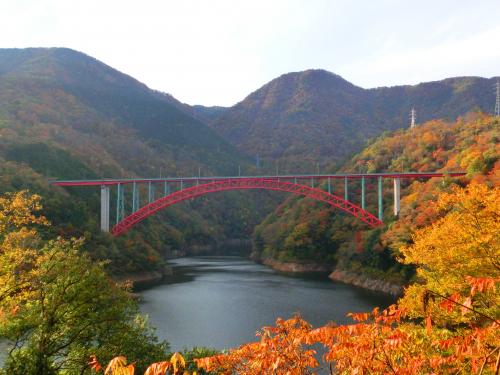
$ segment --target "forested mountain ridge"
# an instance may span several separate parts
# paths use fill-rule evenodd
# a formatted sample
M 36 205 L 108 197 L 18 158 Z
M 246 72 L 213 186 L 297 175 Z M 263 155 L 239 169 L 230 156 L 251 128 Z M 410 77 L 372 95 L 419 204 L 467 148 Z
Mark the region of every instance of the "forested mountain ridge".
M 148 177 L 162 175 L 196 175 L 200 167 L 202 175 L 236 174 L 240 164 L 244 174 L 266 173 L 270 160 L 279 161 L 280 172 L 310 170 L 320 158 L 322 163 L 338 160 L 355 150 L 361 150 L 368 136 L 380 133 L 393 122 L 383 119 L 400 116 L 402 124 L 407 120 L 405 92 L 423 103 L 431 97 L 424 93 L 457 92 L 450 100 L 427 104 L 431 114 L 462 112 L 472 106 L 486 102 L 491 92 L 490 81 L 480 78 L 460 78 L 414 86 L 364 90 L 331 73 L 313 70 L 302 73 L 290 73 L 270 83 L 233 108 L 187 106 L 170 95 L 151 90 L 141 83 L 84 54 L 67 49 L 0 49 L 0 192 L 28 189 L 42 195 L 45 214 L 53 223 L 51 230 L 64 236 L 86 236 L 96 259 L 112 259 L 113 272 L 126 272 L 143 269 L 154 269 L 174 251 L 206 247 L 228 238 L 245 238 L 283 196 L 262 192 L 232 192 L 200 198 L 160 212 L 132 230 L 127 236 L 116 239 L 99 232 L 99 198 L 97 189 L 63 189 L 49 186 L 47 178 L 75 179 L 113 177 Z M 280 259 L 309 260 L 313 258 L 331 264 L 338 262 L 337 254 L 324 250 L 333 247 L 348 248 L 357 224 L 343 218 L 339 221 L 328 211 L 290 208 L 296 200 L 290 199 L 258 226 L 255 232 L 256 253 Z M 400 137 L 399 150 L 391 146 L 383 152 L 394 151 L 391 164 L 386 156 L 378 163 L 381 152 L 363 165 L 344 164 L 350 171 L 408 170 L 418 168 L 422 160 L 439 160 L 439 147 L 429 156 L 418 153 L 413 164 L 397 155 L 404 143 Z M 244 155 L 204 123 L 214 121 L 214 128 L 235 114 L 238 108 L 256 118 L 252 135 L 240 134 L 244 123 L 235 116 L 227 130 L 243 144 L 254 141 L 259 148 Z M 366 126 L 362 115 L 367 108 L 381 112 Z M 255 150 L 264 160 L 264 168 L 258 171 L 251 166 Z M 442 169 L 441 163 L 429 163 L 426 170 Z M 442 136 L 431 133 L 426 135 L 431 143 Z M 280 218 L 281 210 L 297 216 Z M 280 236 L 275 236 L 276 225 L 282 225 Z M 372 257 L 375 263 L 382 260 L 378 253 Z M 355 108 L 358 115 L 353 117 L 348 108 Z M 366 149 L 372 151 L 378 140 Z M 271 131 L 262 127 L 273 124 Z M 374 269 L 385 268 L 376 263 Z M 426 115 L 419 110 L 419 119 Z M 385 258 L 390 267 L 390 256 Z M 244 193 L 249 199 L 240 199 Z
M 243 168 L 249 164 L 244 156 L 202 122 L 182 109 L 182 104 L 169 95 L 151 90 L 139 82 L 84 54 L 69 49 L 50 48 L 0 49 L 0 192 L 27 189 L 42 196 L 45 215 L 52 221 L 51 231 L 64 236 L 86 236 L 93 256 L 98 259 L 112 259 L 111 267 L 115 273 L 155 269 L 173 250 L 185 250 L 191 247 L 213 245 L 226 238 L 247 237 L 261 216 L 267 197 L 261 194 L 245 203 L 241 203 L 237 192 L 200 199 L 173 207 L 149 219 L 123 238 L 115 239 L 99 232 L 99 197 L 97 189 L 66 189 L 49 186 L 47 178 L 72 179 L 122 177 L 149 177 L 185 175 L 196 175 L 199 167 L 203 175 L 236 173 L 239 163 Z M 226 210 L 227 204 L 239 209 Z M 131 212 L 128 204 L 125 212 Z
M 361 152 L 345 163 L 340 172 L 353 173 L 395 171 L 467 171 L 467 177 L 458 179 L 432 179 L 425 181 L 402 181 L 401 211 L 397 219 L 392 214 L 392 181 L 384 180 L 384 227 L 371 230 L 352 216 L 346 216 L 321 202 L 292 197 L 286 201 L 256 227 L 253 238 L 254 246 L 254 256 L 264 260 L 269 258 L 284 262 L 313 263 L 328 263 L 334 268 L 400 283 L 408 281 L 412 274 L 410 269 L 394 261 L 400 247 L 411 242 L 411 235 L 416 229 L 431 224 L 436 218 L 432 212 L 432 205 L 439 193 L 450 190 L 454 184 L 463 185 L 476 181 L 492 185 L 500 185 L 500 144 L 499 139 L 500 119 L 482 114 L 470 114 L 453 122 L 438 120 L 429 121 L 413 129 L 399 130 L 376 139 Z M 367 181 L 367 211 L 377 213 L 376 183 Z M 359 203 L 359 183 L 351 182 L 350 187 L 350 199 Z M 343 197 L 343 184 L 334 184 L 334 193 Z
M 42 123 L 61 119 L 65 121 L 64 125 L 72 127 L 81 132 L 96 132 L 95 123 L 104 120 L 118 127 L 124 128 L 145 139 L 166 143 L 181 150 L 191 147 L 182 157 L 187 160 L 192 152 L 195 158 L 205 154 L 208 147 L 211 153 L 219 153 L 219 160 L 212 167 L 222 167 L 220 161 L 228 157 L 240 158 L 231 146 L 200 121 L 179 108 L 171 96 L 154 91 L 132 78 L 82 53 L 68 49 L 54 48 L 44 49 L 34 48 L 32 49 L 4 49 L 0 51 L 0 76 L 3 96 L 2 111 L 4 115 L 19 116 L 31 109 L 46 110 L 41 113 L 31 113 Z M 28 108 L 15 97 L 17 89 L 34 101 L 36 108 Z M 48 110 L 55 100 L 59 100 L 59 108 Z M 81 112 L 61 116 L 65 109 Z
M 324 70 L 308 70 L 301 72 L 284 74 L 268 83 L 234 106 L 224 111 L 211 122 L 213 128 L 241 150 L 253 157 L 258 154 L 270 171 L 278 163 L 280 170 L 314 172 L 319 162 L 321 166 L 333 162 L 338 163 L 364 147 L 366 140 L 387 130 L 393 130 L 408 127 L 408 115 L 411 108 L 416 108 L 418 122 L 439 118 L 452 120 L 472 110 L 492 111 L 494 101 L 494 93 L 492 89 L 495 80 L 476 77 L 459 77 L 413 85 L 364 89 L 354 85 L 339 76 Z

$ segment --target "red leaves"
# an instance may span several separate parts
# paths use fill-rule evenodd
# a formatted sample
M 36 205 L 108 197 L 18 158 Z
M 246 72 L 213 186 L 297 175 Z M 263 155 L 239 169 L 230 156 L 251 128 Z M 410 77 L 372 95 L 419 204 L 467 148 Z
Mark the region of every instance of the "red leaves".
M 471 293 L 470 291 L 471 296 L 474 296 L 477 292 L 483 293 L 489 290 L 494 290 L 495 288 L 495 284 L 500 281 L 500 279 L 496 279 L 491 277 L 484 277 L 480 278 L 468 276 L 466 278 L 467 280 L 471 286 Z
M 367 321 L 370 317 L 370 313 L 348 313 L 347 315 L 351 317 L 354 320 L 359 322 L 363 322 Z
M 453 311 L 454 307 L 456 307 L 459 302 L 458 303 L 460 296 L 457 292 L 446 299 L 443 299 L 441 303 L 438 305 L 449 313 Z
M 90 367 L 90 369 L 95 371 L 96 372 L 100 372 L 102 369 L 102 367 L 98 361 L 96 356 L 95 355 L 91 355 L 90 358 L 90 362 L 89 360 L 88 364 Z

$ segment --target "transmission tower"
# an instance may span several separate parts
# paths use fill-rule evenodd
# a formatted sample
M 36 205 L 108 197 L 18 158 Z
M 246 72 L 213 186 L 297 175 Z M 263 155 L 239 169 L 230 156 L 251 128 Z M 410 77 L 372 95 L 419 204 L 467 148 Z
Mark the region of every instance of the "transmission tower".
M 414 128 L 416 125 L 416 111 L 413 107 L 410 112 L 410 128 Z
M 495 113 L 495 116 L 500 117 L 500 82 L 498 79 L 495 85 L 496 92 L 496 96 Z

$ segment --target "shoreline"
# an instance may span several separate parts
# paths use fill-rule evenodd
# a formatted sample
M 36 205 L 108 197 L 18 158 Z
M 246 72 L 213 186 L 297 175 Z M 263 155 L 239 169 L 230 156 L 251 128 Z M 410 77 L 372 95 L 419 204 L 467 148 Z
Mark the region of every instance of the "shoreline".
M 172 267 L 168 266 L 164 266 L 162 270 L 154 271 L 146 271 L 136 272 L 124 275 L 110 277 L 117 283 L 131 283 L 131 289 L 133 294 L 142 290 L 150 288 L 160 284 L 168 277 L 173 275 L 173 271 Z
M 333 281 L 356 286 L 364 289 L 381 292 L 397 297 L 401 296 L 403 293 L 403 285 L 392 283 L 384 280 L 371 277 L 358 273 L 356 273 L 339 269 L 335 269 L 327 276 Z
M 277 271 L 288 273 L 307 273 L 330 274 L 332 267 L 331 265 L 314 263 L 285 262 L 283 262 L 270 258 L 266 258 L 256 262 L 267 266 Z
M 336 268 L 332 265 L 315 263 L 283 262 L 271 258 L 257 259 L 250 256 L 244 258 L 248 259 L 256 263 L 264 265 L 273 269 L 279 272 L 295 274 L 313 274 L 324 275 L 329 278 L 332 282 L 339 282 L 368 290 L 385 293 L 396 297 L 401 296 L 403 291 L 403 285 L 394 283 L 362 274 Z M 166 265 L 162 270 L 154 271 L 145 271 L 111 277 L 116 283 L 131 283 L 132 291 L 133 294 L 160 284 L 174 274 L 172 266 Z
M 266 258 L 256 261 L 258 262 L 280 272 L 291 273 L 309 273 L 324 274 L 328 276 L 328 278 L 334 282 L 338 282 L 359 287 L 368 290 L 385 293 L 397 297 L 402 295 L 404 286 L 381 279 L 371 277 L 361 273 L 357 273 L 336 268 L 330 265 L 314 263 L 283 262 L 270 258 Z

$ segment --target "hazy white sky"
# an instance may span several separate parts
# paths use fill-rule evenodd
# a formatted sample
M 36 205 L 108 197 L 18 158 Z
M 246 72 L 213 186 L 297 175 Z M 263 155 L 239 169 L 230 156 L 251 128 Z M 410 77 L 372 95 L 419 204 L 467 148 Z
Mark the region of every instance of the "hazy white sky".
M 461 75 L 500 76 L 500 0 L 202 0 L 119 0 L 0 0 L 0 48 L 11 47 L 63 46 L 82 51 L 143 82 L 152 88 L 170 93 L 183 102 L 208 105 L 232 105 L 273 78 L 288 72 L 316 68 L 329 70 L 362 87 L 370 87 L 409 84 Z

